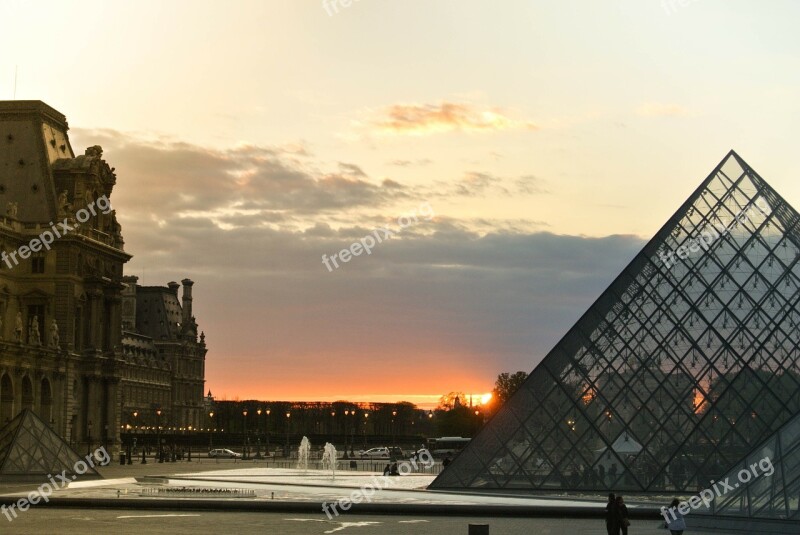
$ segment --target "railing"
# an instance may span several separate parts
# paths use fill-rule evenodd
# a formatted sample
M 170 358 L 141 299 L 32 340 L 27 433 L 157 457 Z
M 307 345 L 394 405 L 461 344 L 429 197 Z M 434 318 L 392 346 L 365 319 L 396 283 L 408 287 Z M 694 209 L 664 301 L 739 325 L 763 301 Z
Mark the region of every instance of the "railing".
M 111 235 L 93 228 L 89 227 L 80 227 L 77 231 L 77 233 L 88 238 L 106 245 L 113 246 L 114 244 L 114 239 Z
M 143 497 L 167 497 L 218 498 L 256 498 L 255 490 L 250 489 L 230 488 L 214 488 L 192 487 L 152 487 L 150 488 L 143 488 L 139 495 Z
M 204 456 L 200 457 L 193 455 L 193 461 L 203 465 L 211 463 L 228 468 L 236 467 L 249 468 L 272 468 L 292 470 L 298 469 L 298 459 L 273 458 L 251 459 L 247 460 L 237 459 L 222 459 L 208 458 Z M 394 461 L 387 459 L 370 459 L 366 460 L 352 459 L 344 459 L 339 457 L 336 468 L 336 472 L 375 472 L 382 473 L 386 467 L 394 462 L 401 463 L 406 462 L 410 464 L 411 460 L 404 458 L 398 458 Z M 438 475 L 443 469 L 441 462 L 437 461 L 431 466 L 427 467 L 417 460 L 417 468 L 412 472 L 420 474 Z M 321 461 L 309 460 L 307 469 L 316 470 L 324 470 Z

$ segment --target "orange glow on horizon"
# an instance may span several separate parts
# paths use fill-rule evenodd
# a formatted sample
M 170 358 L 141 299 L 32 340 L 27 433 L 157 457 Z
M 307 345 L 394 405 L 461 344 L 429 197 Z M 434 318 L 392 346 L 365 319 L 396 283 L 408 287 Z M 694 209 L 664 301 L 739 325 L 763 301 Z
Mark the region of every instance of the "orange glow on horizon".
M 205 392 L 211 391 L 215 399 L 222 401 L 258 400 L 262 401 L 321 402 L 347 401 L 359 404 L 408 402 L 425 409 L 435 409 L 443 395 L 455 391 L 465 392 L 473 405 L 484 405 L 492 401 L 491 389 L 498 372 L 484 374 L 455 366 L 454 362 L 465 359 L 448 355 L 427 355 L 423 363 L 401 359 L 388 374 L 379 366 L 360 366 L 358 360 L 349 355 L 341 358 L 343 365 L 324 372 L 312 368 L 312 356 L 285 358 L 308 366 L 299 368 L 280 364 L 281 356 L 269 363 L 262 361 L 250 361 L 246 374 L 241 367 L 228 365 L 231 359 L 212 358 L 207 361 Z

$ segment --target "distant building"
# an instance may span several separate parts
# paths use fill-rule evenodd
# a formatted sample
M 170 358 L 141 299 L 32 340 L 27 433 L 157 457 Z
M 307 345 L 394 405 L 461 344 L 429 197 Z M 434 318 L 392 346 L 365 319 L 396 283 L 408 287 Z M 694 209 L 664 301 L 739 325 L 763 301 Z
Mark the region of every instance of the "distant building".
M 198 334 L 195 318 L 192 314 L 192 287 L 194 282 L 188 279 L 182 281 L 182 300 L 178 300 L 179 283 L 171 281 L 167 287 L 138 286 L 136 276 L 122 277 L 126 287 L 123 291 L 122 309 L 123 349 L 130 372 L 122 379 L 123 397 L 123 425 L 139 425 L 155 422 L 153 411 L 157 408 L 162 408 L 162 423 L 177 427 L 190 427 L 199 428 L 204 421 L 206 400 L 204 396 L 204 379 L 206 347 L 204 333 Z
M 160 407 L 163 425 L 196 425 L 203 410 L 203 387 L 205 347 L 191 312 L 191 281 L 184 280 L 183 305 L 177 301 L 177 282 L 164 288 L 138 287 L 135 278 L 123 278 L 123 265 L 132 257 L 124 249 L 121 227 L 109 202 L 117 175 L 102 157 L 102 148 L 95 145 L 76 157 L 67 136 L 68 127 L 65 116 L 40 101 L 0 102 L 0 425 L 4 425 L 24 408 L 32 409 L 73 445 L 115 444 L 134 411 L 143 419 Z

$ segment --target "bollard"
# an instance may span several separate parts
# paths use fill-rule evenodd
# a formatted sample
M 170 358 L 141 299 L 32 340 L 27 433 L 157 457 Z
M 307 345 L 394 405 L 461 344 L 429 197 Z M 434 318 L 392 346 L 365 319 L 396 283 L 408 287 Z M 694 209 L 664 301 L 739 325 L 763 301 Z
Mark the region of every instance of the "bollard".
M 468 531 L 468 535 L 489 535 L 489 524 L 469 524 Z

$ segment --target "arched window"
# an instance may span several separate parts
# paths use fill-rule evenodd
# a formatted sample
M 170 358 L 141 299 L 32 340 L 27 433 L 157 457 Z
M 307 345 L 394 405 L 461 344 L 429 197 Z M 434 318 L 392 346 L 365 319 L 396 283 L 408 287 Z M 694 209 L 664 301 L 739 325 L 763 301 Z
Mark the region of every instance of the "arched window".
M 11 419 L 14 415 L 14 394 L 12 382 L 8 374 L 4 373 L 0 379 L 0 425 L 3 425 Z
M 29 377 L 27 375 L 22 378 L 22 409 L 29 409 L 33 410 L 34 406 L 34 396 L 32 383 Z
M 43 378 L 41 382 L 40 397 L 40 413 L 42 418 L 47 422 L 51 422 L 53 416 L 52 411 L 52 392 L 50 382 L 47 378 Z

